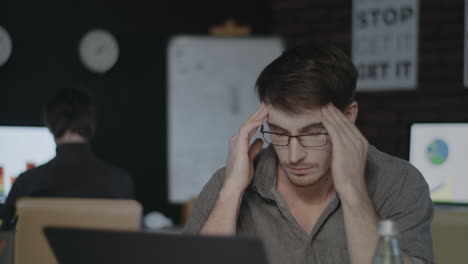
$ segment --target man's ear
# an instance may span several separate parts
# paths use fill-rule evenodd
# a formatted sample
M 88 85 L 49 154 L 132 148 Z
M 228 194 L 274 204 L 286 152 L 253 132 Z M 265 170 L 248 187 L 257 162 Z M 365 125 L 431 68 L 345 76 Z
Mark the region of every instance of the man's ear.
M 346 108 L 344 112 L 344 114 L 348 119 L 354 123 L 355 123 L 356 119 L 357 119 L 358 111 L 358 104 L 356 101 L 352 101 Z

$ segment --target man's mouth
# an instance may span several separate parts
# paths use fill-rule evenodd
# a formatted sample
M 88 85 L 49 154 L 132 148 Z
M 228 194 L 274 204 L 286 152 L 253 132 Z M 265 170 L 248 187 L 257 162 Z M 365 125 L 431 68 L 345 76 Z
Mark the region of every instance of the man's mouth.
M 289 167 L 289 169 L 294 173 L 292 174 L 299 175 L 303 175 L 308 173 L 314 168 L 309 168 L 293 167 Z

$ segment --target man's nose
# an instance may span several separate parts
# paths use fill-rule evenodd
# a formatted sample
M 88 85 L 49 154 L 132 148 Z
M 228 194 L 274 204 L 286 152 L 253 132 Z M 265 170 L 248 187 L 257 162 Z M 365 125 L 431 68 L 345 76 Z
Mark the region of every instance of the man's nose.
M 305 157 L 306 152 L 305 151 L 303 147 L 297 138 L 291 138 L 289 144 L 288 148 L 289 154 L 289 162 L 292 163 L 297 163 L 303 160 Z

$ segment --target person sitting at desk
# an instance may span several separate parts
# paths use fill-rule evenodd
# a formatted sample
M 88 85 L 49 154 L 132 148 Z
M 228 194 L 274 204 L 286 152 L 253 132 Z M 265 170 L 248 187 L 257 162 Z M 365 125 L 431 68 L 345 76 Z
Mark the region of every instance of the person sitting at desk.
M 76 89 L 62 89 L 45 105 L 44 118 L 47 126 L 54 137 L 57 145 L 55 157 L 47 163 L 25 172 L 18 176 L 9 193 L 3 209 L 3 222 L 2 229 L 10 229 L 14 227 L 15 211 L 15 203 L 19 198 L 28 196 L 43 197 L 68 197 L 91 198 L 110 198 L 135 199 L 134 185 L 131 177 L 124 171 L 96 157 L 91 150 L 90 141 L 95 132 L 97 120 L 96 108 L 89 93 Z
M 242 126 L 237 134 L 231 138 L 226 167 L 218 170 L 202 190 L 193 207 L 192 214 L 185 228 L 187 233 L 209 235 L 225 235 L 246 234 L 255 235 L 261 239 L 272 264 L 296 263 L 350 263 L 357 264 L 370 263 L 378 241 L 377 224 L 380 219 L 392 219 L 400 232 L 399 240 L 405 263 L 434 263 L 430 228 L 433 212 L 428 185 L 418 170 L 408 162 L 384 153 L 368 143 L 355 124 L 358 112 L 358 104 L 354 99 L 358 73 L 348 56 L 335 47 L 324 45 L 302 45 L 286 51 L 264 69 L 257 80 L 256 89 L 262 105 Z M 262 151 L 263 141 L 257 138 L 249 147 L 250 140 L 260 127 L 265 141 L 271 145 Z

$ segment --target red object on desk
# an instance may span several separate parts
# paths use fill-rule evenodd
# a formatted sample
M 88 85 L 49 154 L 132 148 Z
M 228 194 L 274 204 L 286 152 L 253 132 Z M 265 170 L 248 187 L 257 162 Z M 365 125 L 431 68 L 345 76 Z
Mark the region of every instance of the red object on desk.
M 36 165 L 34 163 L 28 162 L 26 165 L 27 170 L 29 170 L 36 167 Z

